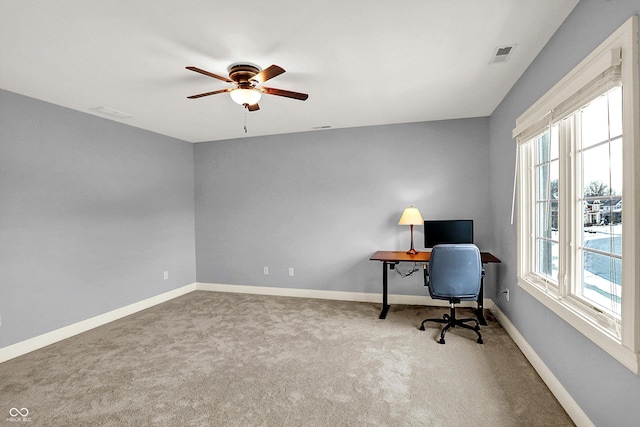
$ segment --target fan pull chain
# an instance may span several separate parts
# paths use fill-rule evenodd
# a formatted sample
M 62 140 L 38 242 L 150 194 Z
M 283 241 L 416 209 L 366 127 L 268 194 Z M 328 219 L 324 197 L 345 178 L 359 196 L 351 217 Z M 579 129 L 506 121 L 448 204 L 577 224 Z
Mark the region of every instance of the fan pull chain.
M 245 108 L 244 115 L 244 132 L 247 133 L 247 111 Z

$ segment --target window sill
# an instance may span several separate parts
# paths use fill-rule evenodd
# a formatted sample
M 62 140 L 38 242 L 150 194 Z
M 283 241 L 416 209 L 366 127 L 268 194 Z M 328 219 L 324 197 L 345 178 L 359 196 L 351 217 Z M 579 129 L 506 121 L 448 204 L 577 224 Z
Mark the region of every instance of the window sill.
M 518 277 L 518 285 L 537 300 L 556 314 L 625 366 L 637 375 L 640 375 L 640 353 L 636 353 L 623 345 L 611 330 L 602 325 L 589 316 L 577 309 L 575 305 L 560 298 L 556 295 L 551 294 L 534 282 L 529 280 L 525 277 Z

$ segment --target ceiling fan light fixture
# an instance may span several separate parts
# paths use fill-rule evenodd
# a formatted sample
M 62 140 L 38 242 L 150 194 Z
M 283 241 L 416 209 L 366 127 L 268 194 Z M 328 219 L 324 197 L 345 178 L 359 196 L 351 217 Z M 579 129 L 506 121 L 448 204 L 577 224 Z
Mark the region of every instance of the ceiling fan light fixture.
M 255 105 L 260 101 L 262 93 L 258 90 L 254 89 L 248 89 L 238 88 L 230 91 L 230 96 L 234 102 L 240 105 Z

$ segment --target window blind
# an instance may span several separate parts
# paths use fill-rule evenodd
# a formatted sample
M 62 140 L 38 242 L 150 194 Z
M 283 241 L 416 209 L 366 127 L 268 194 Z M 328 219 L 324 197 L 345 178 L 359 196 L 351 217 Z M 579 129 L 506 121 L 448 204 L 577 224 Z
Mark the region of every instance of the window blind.
M 590 78 L 582 78 L 581 81 L 563 79 L 542 98 L 516 120 L 516 126 L 513 130 L 513 136 L 519 144 L 523 143 L 543 132 L 548 128 L 549 124 L 557 121 L 586 104 L 610 88 L 621 84 L 621 70 L 622 66 L 621 49 L 617 48 L 611 50 L 611 56 L 607 55 L 602 59 L 588 65 L 588 69 Z

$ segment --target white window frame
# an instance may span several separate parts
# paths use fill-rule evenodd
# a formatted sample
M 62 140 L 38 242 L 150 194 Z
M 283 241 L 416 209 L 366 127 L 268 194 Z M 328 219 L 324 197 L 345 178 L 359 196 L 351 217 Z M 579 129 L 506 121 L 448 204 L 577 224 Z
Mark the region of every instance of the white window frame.
M 638 81 L 638 16 L 633 16 L 625 23 L 532 106 L 517 119 L 513 135 L 518 140 L 517 163 L 518 194 L 517 205 L 517 273 L 518 285 L 635 373 L 640 376 L 640 267 L 638 262 L 640 253 L 640 104 Z M 606 70 L 620 62 L 623 93 L 623 166 L 622 214 L 623 218 L 622 269 L 622 311 L 620 324 L 612 324 L 611 319 L 584 304 L 576 304 L 567 292 L 566 274 L 559 272 L 558 287 L 549 286 L 544 280 L 537 279 L 532 264 L 534 257 L 533 234 L 534 220 L 532 205 L 534 186 L 532 180 L 531 160 L 532 150 L 526 143 L 537 135 L 534 129 L 553 111 L 579 92 Z M 564 265 L 561 270 L 572 264 L 569 258 L 577 252 L 567 240 L 567 234 L 560 233 L 559 264 Z M 575 172 L 564 167 L 561 159 L 560 179 L 572 180 Z M 566 210 L 573 197 L 560 197 L 560 210 Z M 561 149 L 560 156 L 572 156 L 570 149 Z M 565 223 L 562 227 L 575 227 L 574 223 Z

